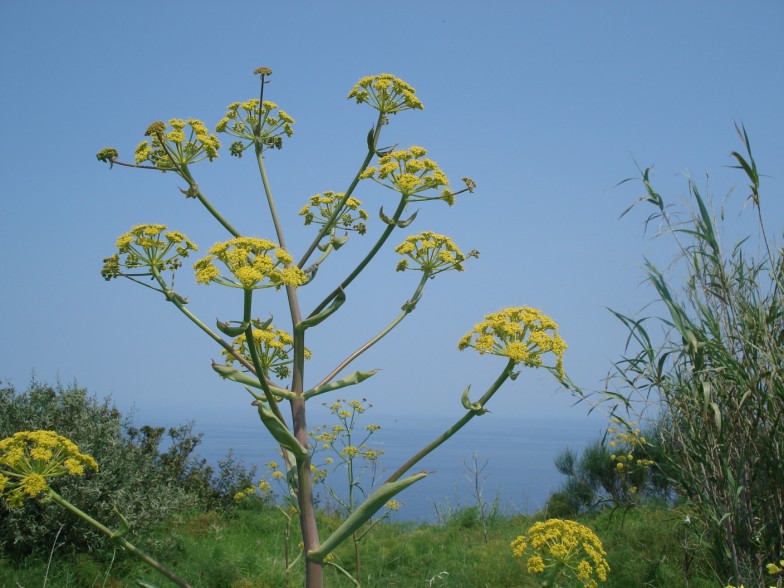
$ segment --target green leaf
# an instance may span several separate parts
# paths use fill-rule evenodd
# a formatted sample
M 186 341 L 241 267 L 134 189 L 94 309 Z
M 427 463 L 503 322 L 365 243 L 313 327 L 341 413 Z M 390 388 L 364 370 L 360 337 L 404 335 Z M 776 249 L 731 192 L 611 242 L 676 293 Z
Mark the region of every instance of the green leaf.
M 120 519 L 120 524 L 118 528 L 114 531 L 110 537 L 110 540 L 114 541 L 123 537 L 130 531 L 130 527 L 126 519 L 119 511 L 115 506 L 113 509 L 115 513 Z
M 396 223 L 397 228 L 404 228 L 411 224 L 414 220 L 416 217 L 419 211 L 415 211 L 409 218 L 405 220 L 401 220 Z
M 349 238 L 348 234 L 343 236 L 332 236 L 331 243 L 334 249 L 337 250 L 341 247 L 348 242 Z
M 256 404 L 260 418 L 275 440 L 284 448 L 294 454 L 297 458 L 302 459 L 306 458 L 307 452 L 287 427 L 277 417 L 268 407 L 258 402 Z
M 330 391 L 357 384 L 369 378 L 379 371 L 378 369 L 367 371 L 357 371 L 339 380 L 318 386 L 304 393 L 305 400 Z
M 236 321 L 222 322 L 217 319 L 216 324 L 218 329 L 223 333 L 228 336 L 232 337 L 236 337 L 244 333 L 249 326 L 249 322 L 242 322 Z M 238 326 L 231 326 L 232 323 L 236 323 Z
M 213 362 L 211 367 L 222 377 L 244 385 L 259 389 L 263 389 L 257 377 L 247 373 L 231 367 Z M 268 383 L 269 390 L 276 396 L 288 399 L 293 399 L 297 396 L 292 392 Z
M 403 221 L 392 218 L 386 216 L 383 211 L 383 207 L 381 207 L 379 211 L 379 216 L 382 221 L 383 222 L 388 225 L 393 225 L 399 228 L 404 228 L 411 224 L 416 217 L 419 211 L 414 212 L 411 217 Z
M 346 299 L 345 291 L 341 288 L 340 288 L 337 294 L 329 305 L 320 312 L 298 323 L 295 327 L 295 331 L 301 332 L 320 323 L 340 308 Z
M 384 483 L 359 506 L 317 549 L 308 552 L 308 559 L 312 561 L 322 561 L 344 541 L 356 531 L 384 506 L 393 497 L 411 485 L 427 476 L 428 472 L 423 471 L 403 479 L 392 482 Z
M 490 412 L 480 403 L 471 403 L 469 396 L 470 388 L 470 384 L 464 391 L 461 397 L 461 403 L 465 409 L 473 412 L 478 415 L 481 415 Z

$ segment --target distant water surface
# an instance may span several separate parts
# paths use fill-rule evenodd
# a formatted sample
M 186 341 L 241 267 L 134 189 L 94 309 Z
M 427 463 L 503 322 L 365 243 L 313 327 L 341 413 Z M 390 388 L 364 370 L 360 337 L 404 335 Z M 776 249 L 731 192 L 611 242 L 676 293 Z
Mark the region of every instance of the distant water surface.
M 578 451 L 603 433 L 603 421 L 595 418 L 548 418 L 506 419 L 496 414 L 488 414 L 474 419 L 429 456 L 414 466 L 409 473 L 425 470 L 432 474 L 407 489 L 396 498 L 405 506 L 395 516 L 396 520 L 435 521 L 439 512 L 475 504 L 474 479 L 471 469 L 474 455 L 482 471 L 479 478 L 484 487 L 484 500 L 490 504 L 497 496 L 505 512 L 531 513 L 543 507 L 549 495 L 560 487 L 564 478 L 554 467 L 553 458 L 567 446 Z M 271 460 L 280 461 L 270 437 L 260 424 L 235 424 L 202 415 L 196 422 L 194 431 L 204 433 L 199 454 L 215 465 L 230 450 L 247 465 L 257 464 L 259 476 L 266 471 L 264 463 Z M 374 414 L 374 421 L 383 427 L 371 438 L 370 447 L 384 451 L 376 478 L 380 483 L 410 457 L 453 423 L 441 419 L 417 417 L 383 419 Z M 337 488 L 345 479 L 344 470 L 340 469 L 329 474 Z

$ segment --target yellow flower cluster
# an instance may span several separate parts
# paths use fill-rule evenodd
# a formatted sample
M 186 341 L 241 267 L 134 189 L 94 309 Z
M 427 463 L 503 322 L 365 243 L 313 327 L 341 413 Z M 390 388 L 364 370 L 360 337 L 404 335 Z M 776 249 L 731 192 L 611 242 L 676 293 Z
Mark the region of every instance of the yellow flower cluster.
M 390 74 L 381 74 L 361 78 L 349 93 L 348 98 L 355 98 L 357 103 L 366 103 L 383 114 L 391 114 L 410 109 L 423 109 L 423 103 L 416 97 L 414 88 L 405 82 Z
M 266 498 L 270 497 L 272 493 L 272 489 L 269 483 L 265 479 L 260 479 L 257 485 L 248 487 L 236 493 L 232 499 L 236 502 L 240 502 L 248 497 L 255 496 L 260 493 L 262 498 Z
M 438 273 L 452 269 L 463 271 L 463 262 L 469 257 L 477 257 L 479 252 L 472 250 L 466 257 L 450 238 L 433 232 L 426 231 L 421 233 L 407 237 L 402 243 L 395 248 L 395 252 L 404 257 L 397 265 L 397 271 L 403 271 L 407 269 L 415 269 L 434 275 Z M 417 266 L 409 268 L 409 259 Z
M 142 141 L 135 149 L 135 161 L 137 165 L 148 161 L 156 167 L 165 170 L 171 170 L 206 159 L 212 160 L 218 157 L 219 141 L 215 135 L 209 133 L 207 128 L 201 121 L 194 119 L 171 119 L 168 124 L 158 121 L 151 124 L 144 134 L 150 138 Z
M 318 427 L 311 434 L 312 438 L 319 443 L 320 449 L 332 451 L 341 463 L 350 463 L 358 456 L 370 463 L 376 462 L 383 454 L 383 450 L 376 450 L 368 447 L 367 442 L 372 435 L 382 428 L 376 424 L 369 424 L 365 426 L 365 432 L 360 438 L 359 444 L 355 441 L 356 417 L 373 406 L 363 401 L 338 399 L 330 404 L 323 403 L 323 406 L 328 407 L 331 413 L 339 418 L 340 424 L 334 425 L 330 428 L 324 427 Z M 323 461 L 328 465 L 334 462 L 333 457 L 328 457 Z
M 231 287 L 246 289 L 256 289 L 286 285 L 297 286 L 306 283 L 307 278 L 301 269 L 292 264 L 293 259 L 289 253 L 268 240 L 250 237 L 238 237 L 215 245 L 209 249 L 209 255 L 194 264 L 197 282 L 203 284 L 214 282 Z M 214 262 L 216 260 L 222 262 L 233 277 L 223 276 Z
M 130 231 L 120 236 L 116 243 L 118 253 L 104 260 L 104 264 L 101 274 L 107 281 L 122 275 L 122 268 L 137 270 L 145 268 L 159 272 L 167 269 L 173 271 L 182 266 L 182 258 L 188 257 L 191 251 L 197 251 L 198 247 L 179 231 L 167 231 L 167 226 L 160 224 L 145 224 L 132 227 Z
M 338 211 L 335 210 L 346 194 L 326 191 L 322 194 L 317 194 L 311 197 L 308 203 L 299 211 L 299 215 L 304 217 L 304 225 L 314 224 L 325 225 L 337 211 L 337 217 L 333 226 L 336 229 L 342 229 L 348 231 L 355 231 L 362 235 L 366 233 L 366 226 L 364 222 L 368 217 L 366 211 L 360 208 L 362 202 L 350 196 Z
M 574 578 L 585 588 L 594 588 L 598 585 L 596 579 L 605 583 L 610 569 L 605 558 L 606 553 L 600 540 L 590 529 L 574 521 L 558 519 L 550 519 L 546 521 L 536 523 L 522 536 L 518 536 L 511 544 L 513 554 L 516 558 L 528 555 L 527 568 L 529 573 L 538 574 L 550 569 L 559 574 Z
M 461 351 L 471 346 L 481 354 L 490 354 L 507 357 L 517 363 L 521 363 L 529 367 L 545 367 L 554 371 L 558 377 L 564 378 L 563 355 L 568 346 L 558 334 L 558 326 L 554 321 L 539 310 L 528 307 L 513 307 L 489 314 L 458 342 L 458 347 Z M 543 366 L 542 356 L 546 353 L 552 353 L 556 358 L 555 366 Z
M 260 103 L 258 99 L 252 99 L 244 102 L 235 102 L 228 105 L 225 117 L 218 122 L 215 131 L 228 134 L 240 140 L 231 144 L 230 151 L 231 155 L 241 157 L 244 150 L 256 142 L 263 149 L 273 148 L 282 149 L 283 135 L 290 138 L 293 134 L 294 119 L 278 107 L 274 102 L 264 101 Z
M 436 162 L 424 156 L 428 153 L 423 147 L 413 146 L 408 149 L 395 150 L 379 158 L 376 166 L 367 167 L 360 175 L 360 179 L 372 179 L 384 186 L 401 193 L 410 202 L 444 199 L 451 204 L 454 200 L 451 192 L 437 196 L 426 196 L 421 193 L 430 190 L 435 190 L 449 185 L 448 179 Z
M 80 452 L 77 445 L 68 439 L 48 430 L 38 430 L 30 432 L 26 431 L 17 433 L 0 441 L 0 496 L 5 497 L 10 507 L 20 507 L 26 498 L 34 498 L 46 492 L 49 479 L 65 475 L 83 475 L 86 467 L 97 471 L 98 465 L 92 457 Z
M 620 419 L 612 418 L 612 426 L 607 429 L 611 437 L 608 445 L 616 451 L 610 455 L 610 459 L 615 463 L 615 470 L 620 479 L 631 494 L 637 494 L 638 488 L 633 479 L 640 478 L 644 469 L 656 463 L 652 460 L 635 456 L 635 451 L 644 450 L 648 443 L 645 437 L 641 436 L 640 428 L 633 428 L 639 423 L 635 422 L 626 423 Z
M 264 328 L 253 328 L 252 333 L 256 350 L 265 376 L 269 377 L 271 371 L 280 379 L 287 378 L 290 374 L 291 354 L 293 350 L 293 337 L 284 330 L 276 329 L 272 324 L 256 323 Z M 232 347 L 242 356 L 251 362 L 251 356 L 247 344 L 247 338 L 245 334 L 241 334 L 233 340 Z M 229 366 L 233 365 L 236 360 L 235 356 L 224 349 L 223 353 Z M 306 359 L 311 359 L 311 352 L 305 348 L 304 353 Z

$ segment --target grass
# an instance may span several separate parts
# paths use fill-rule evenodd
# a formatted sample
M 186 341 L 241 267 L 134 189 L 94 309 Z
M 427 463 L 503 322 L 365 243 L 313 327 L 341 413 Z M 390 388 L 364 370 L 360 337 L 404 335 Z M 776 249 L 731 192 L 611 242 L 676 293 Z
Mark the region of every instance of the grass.
M 455 512 L 444 524 L 381 523 L 362 543 L 361 572 L 362 587 L 377 587 L 530 587 L 539 586 L 537 579 L 526 574 L 524 561 L 512 557 L 509 543 L 528 528 L 536 518 L 524 516 L 495 516 L 487 522 L 487 542 L 475 506 Z M 283 516 L 270 506 L 246 505 L 221 513 L 192 514 L 171 523 L 150 544 L 160 546 L 158 556 L 177 573 L 199 588 L 252 588 L 302 586 L 304 577 L 298 564 L 286 575 L 283 546 Z M 713 588 L 719 586 L 696 542 L 696 530 L 686 528 L 682 514 L 666 507 L 647 506 L 624 512 L 607 510 L 578 519 L 593 529 L 603 541 L 611 571 L 606 588 L 635 586 Z M 105 553 L 81 553 L 73 557 L 59 556 L 56 549 L 46 578 L 48 554 L 19 561 L 0 560 L 0 586 L 31 588 L 45 585 L 56 588 L 133 586 L 137 577 L 166 588 L 168 582 L 120 551 L 113 554 L 109 547 Z M 348 570 L 354 570 L 354 548 L 345 543 L 336 553 L 336 561 Z M 325 586 L 353 586 L 352 582 L 334 568 L 327 569 Z M 323 514 L 321 522 L 325 530 L 337 524 L 337 520 Z

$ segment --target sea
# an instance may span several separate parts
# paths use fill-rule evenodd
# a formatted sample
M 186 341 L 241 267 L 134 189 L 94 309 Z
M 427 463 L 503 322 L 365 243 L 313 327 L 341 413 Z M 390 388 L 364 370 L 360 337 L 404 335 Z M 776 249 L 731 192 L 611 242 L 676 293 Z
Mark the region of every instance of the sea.
M 579 452 L 590 442 L 600 437 L 606 428 L 606 420 L 586 417 L 553 417 L 505 418 L 501 415 L 491 414 L 474 418 L 460 431 L 411 469 L 410 474 L 425 470 L 430 474 L 395 497 L 403 507 L 390 517 L 397 521 L 442 522 L 458 509 L 478 505 L 480 501 L 489 506 L 495 504 L 506 514 L 531 514 L 544 507 L 549 496 L 560 489 L 566 478 L 554 466 L 554 457 L 567 447 Z M 268 472 L 265 463 L 280 460 L 276 447 L 261 423 L 240 424 L 203 416 L 195 422 L 194 431 L 204 434 L 197 453 L 214 465 L 230 451 L 247 466 L 257 465 L 259 477 Z M 442 419 L 418 417 L 384 418 L 374 415 L 374 419 L 382 428 L 368 440 L 368 447 L 382 452 L 375 474 L 364 471 L 361 486 L 367 491 L 373 482 L 378 485 L 408 459 L 453 423 Z M 346 474 L 344 466 L 329 471 L 328 479 L 340 496 L 345 496 Z M 320 494 L 325 506 L 329 506 L 329 495 L 322 490 Z

